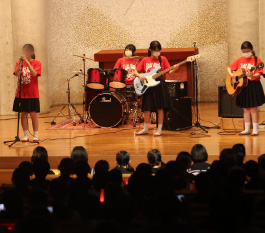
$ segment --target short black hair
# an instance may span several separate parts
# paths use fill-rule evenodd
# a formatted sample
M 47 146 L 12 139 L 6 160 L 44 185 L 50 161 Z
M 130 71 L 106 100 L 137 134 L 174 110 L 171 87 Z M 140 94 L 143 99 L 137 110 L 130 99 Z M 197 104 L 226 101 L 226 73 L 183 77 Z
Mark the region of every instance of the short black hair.
M 95 166 L 94 170 L 95 168 L 95 174 L 98 173 L 105 173 L 109 171 L 109 163 L 105 160 L 100 160 L 96 162 Z
M 126 49 L 128 49 L 132 51 L 132 55 L 134 55 L 136 51 L 136 49 L 135 45 L 131 44 L 130 44 L 126 45 L 126 46 L 124 50 L 124 53 Z
M 147 155 L 147 157 L 149 164 L 153 167 L 159 165 L 160 162 L 162 162 L 161 156 L 162 158 L 160 151 L 156 149 L 153 149 L 149 151 Z
M 186 152 L 187 151 L 183 151 L 179 153 L 176 159 L 177 165 L 178 163 L 179 168 L 183 169 L 187 169 L 190 168 L 191 162 L 192 161 L 190 153 Z
M 235 153 L 233 149 L 223 149 L 220 154 L 219 160 L 228 168 L 229 168 L 236 165 L 237 163 L 237 161 Z
M 207 161 L 208 159 L 208 154 L 206 148 L 201 144 L 195 144 L 192 149 L 191 152 L 191 158 L 194 163 L 198 163 Z
M 232 149 L 233 149 L 236 155 L 237 159 L 237 163 L 240 167 L 241 166 L 243 165 L 243 163 L 245 156 L 245 146 L 242 144 L 235 144 Z
M 259 156 L 258 159 L 258 163 L 260 168 L 264 171 L 265 171 L 265 154 L 263 154 Z
M 129 164 L 130 158 L 130 154 L 126 151 L 119 151 L 116 155 L 116 161 L 119 166 L 127 166 Z
M 48 153 L 45 147 L 39 146 L 37 146 L 33 151 L 33 153 L 31 159 L 32 164 L 38 159 L 43 159 L 47 161 L 48 161 Z
M 86 150 L 83 146 L 78 146 L 74 147 L 71 154 L 71 158 L 75 164 L 76 161 L 83 160 L 87 162 L 88 160 L 88 154 Z

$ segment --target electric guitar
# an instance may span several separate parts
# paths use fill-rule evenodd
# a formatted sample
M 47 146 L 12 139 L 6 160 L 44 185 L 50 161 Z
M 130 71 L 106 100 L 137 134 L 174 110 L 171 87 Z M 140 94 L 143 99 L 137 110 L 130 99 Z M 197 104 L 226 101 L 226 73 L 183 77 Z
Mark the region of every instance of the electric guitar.
M 242 88 L 247 86 L 248 84 L 248 79 L 246 75 L 246 70 L 241 68 L 236 71 L 231 72 L 234 74 L 236 74 L 236 78 L 234 78 L 229 74 L 227 74 L 226 79 L 226 86 L 227 92 L 231 95 L 237 95 L 241 92 Z M 263 68 L 265 64 L 261 63 L 254 67 L 254 66 L 249 70 L 252 72 L 257 69 Z
M 134 80 L 134 86 L 135 90 L 138 95 L 142 95 L 146 92 L 148 88 L 156 86 L 160 84 L 160 81 L 157 81 L 155 80 L 164 74 L 174 69 L 174 66 L 169 67 L 169 68 L 162 71 L 158 73 L 159 70 L 161 70 L 161 67 L 159 66 L 157 67 L 155 67 L 151 72 L 147 73 L 142 73 L 142 75 L 146 77 L 146 80 L 142 81 L 141 81 L 139 77 L 136 77 Z M 198 54 L 196 55 L 187 57 L 187 59 L 177 64 L 180 65 L 178 66 L 185 64 L 185 63 L 194 61 L 196 59 L 200 58 L 200 55 Z

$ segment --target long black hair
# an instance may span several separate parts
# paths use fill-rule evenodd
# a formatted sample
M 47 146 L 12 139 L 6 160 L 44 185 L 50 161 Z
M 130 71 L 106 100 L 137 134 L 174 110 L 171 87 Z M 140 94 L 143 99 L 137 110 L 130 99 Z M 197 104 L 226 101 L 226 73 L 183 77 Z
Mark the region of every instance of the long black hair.
M 134 56 L 136 51 L 136 49 L 135 45 L 131 44 L 130 44 L 126 45 L 126 46 L 124 50 L 124 54 L 126 49 L 133 51 L 132 52 L 132 56 Z
M 160 151 L 156 149 L 153 149 L 149 151 L 147 155 L 147 158 L 149 163 L 152 167 L 160 165 L 158 164 L 161 163 L 161 167 L 163 167 L 166 165 L 162 162 L 162 158 L 161 153 Z
M 159 50 L 163 49 L 162 48 L 161 44 L 159 43 L 161 42 L 154 40 L 156 41 L 152 41 L 150 44 L 148 51 L 148 56 L 151 56 L 151 51 L 153 50 L 154 51 L 158 49 Z
M 244 49 L 251 49 L 252 51 L 253 56 L 255 56 L 255 52 L 254 52 L 252 43 L 248 41 L 244 41 L 241 46 L 241 50 Z
M 33 45 L 31 44 L 25 44 L 23 47 L 24 50 L 25 48 L 28 49 L 33 52 L 33 53 L 31 57 L 33 59 L 35 59 L 36 55 L 35 57 L 35 50 Z
M 133 171 L 133 169 L 131 165 L 130 164 L 130 154 L 126 151 L 122 151 L 124 150 L 120 151 L 116 154 L 116 161 L 117 163 L 120 167 L 125 166 L 126 166 L 127 170 L 129 171 Z

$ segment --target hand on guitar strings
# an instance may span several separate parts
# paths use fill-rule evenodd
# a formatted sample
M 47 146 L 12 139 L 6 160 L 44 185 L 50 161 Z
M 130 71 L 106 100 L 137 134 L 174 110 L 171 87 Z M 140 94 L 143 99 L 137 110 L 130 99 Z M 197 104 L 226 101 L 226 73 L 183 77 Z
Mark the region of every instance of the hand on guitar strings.
M 146 77 L 142 75 L 137 76 L 139 77 L 141 81 L 147 80 L 146 79 Z
M 250 80 L 253 78 L 253 72 L 249 70 L 247 70 L 246 73 L 247 78 Z

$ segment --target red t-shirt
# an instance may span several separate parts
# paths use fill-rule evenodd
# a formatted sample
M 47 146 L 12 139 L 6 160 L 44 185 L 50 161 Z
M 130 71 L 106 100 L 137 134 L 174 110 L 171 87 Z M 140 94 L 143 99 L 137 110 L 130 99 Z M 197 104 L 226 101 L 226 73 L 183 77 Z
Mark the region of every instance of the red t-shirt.
M 240 68 L 247 70 L 250 70 L 254 65 L 255 67 L 255 58 L 253 55 L 251 58 L 247 58 L 243 56 L 236 60 L 228 66 L 232 71 L 235 71 Z M 261 69 L 256 69 L 253 74 L 259 73 L 263 74 L 263 68 L 259 68 Z M 260 58 L 257 58 L 257 65 L 263 62 L 261 60 Z M 258 81 L 261 79 L 257 77 L 252 79 L 250 80 L 252 81 Z
M 127 71 L 126 84 L 128 85 L 132 85 L 135 78 L 134 71 L 135 73 L 136 65 L 139 61 L 139 59 L 129 59 L 121 58 L 119 59 L 118 59 L 114 67 L 115 68 L 119 68 L 123 69 Z
M 21 98 L 39 98 L 38 78 L 40 75 L 41 77 L 41 62 L 37 60 L 33 59 L 30 63 L 32 67 L 37 73 L 38 74 L 34 77 L 32 77 L 32 76 L 28 67 L 28 66 L 24 60 L 23 63 L 23 67 L 22 74 L 21 87 L 22 85 L 21 92 Z M 16 97 L 19 98 L 20 87 L 20 83 L 18 80 L 18 86 L 17 90 Z M 19 64 L 19 61 L 17 61 L 16 64 L 14 74 Z
M 137 68 L 138 72 L 143 73 L 147 73 L 151 71 L 156 67 L 159 67 L 160 65 L 159 59 L 158 58 L 146 57 L 145 58 L 144 57 L 140 63 L 138 63 Z M 162 66 L 160 71 L 162 71 L 170 67 L 170 65 L 166 57 L 162 56 L 161 55 Z

